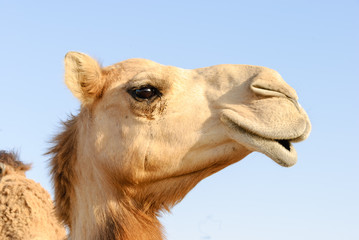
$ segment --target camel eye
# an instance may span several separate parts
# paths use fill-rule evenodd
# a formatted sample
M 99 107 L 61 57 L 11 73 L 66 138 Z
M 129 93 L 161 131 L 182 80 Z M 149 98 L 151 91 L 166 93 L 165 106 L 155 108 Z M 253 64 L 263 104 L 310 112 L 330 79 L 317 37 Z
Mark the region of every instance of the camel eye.
M 140 101 L 147 100 L 151 100 L 155 98 L 156 97 L 161 96 L 161 94 L 157 88 L 150 86 L 145 86 L 147 87 L 142 87 L 138 89 L 133 89 L 135 90 L 130 91 L 130 93 L 135 100 Z

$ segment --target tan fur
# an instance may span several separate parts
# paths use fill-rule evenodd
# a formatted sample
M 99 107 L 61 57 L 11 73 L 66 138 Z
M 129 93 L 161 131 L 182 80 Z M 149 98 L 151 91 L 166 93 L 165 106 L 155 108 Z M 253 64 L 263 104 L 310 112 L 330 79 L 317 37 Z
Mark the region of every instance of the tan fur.
M 66 235 L 65 229 L 63 225 L 59 223 L 54 213 L 53 204 L 49 193 L 41 187 L 41 185 L 25 177 L 25 171 L 29 169 L 30 165 L 26 165 L 19 161 L 14 153 L 9 153 L 4 151 L 0 151 L 0 163 L 5 164 L 1 166 L 6 168 L 0 181 L 0 239 L 5 240 L 32 240 L 36 239 L 47 240 L 65 239 Z
M 180 201 L 201 180 L 240 160 L 253 151 L 258 151 L 264 153 L 282 166 L 292 166 L 296 161 L 297 155 L 291 143 L 304 140 L 310 133 L 310 123 L 306 114 L 297 102 L 296 92 L 289 85 L 285 83 L 278 73 L 268 68 L 244 65 L 219 65 L 200 69 L 188 70 L 162 65 L 145 59 L 132 59 L 101 69 L 93 59 L 84 54 L 69 52 L 65 58 L 65 82 L 82 104 L 80 114 L 66 122 L 64 131 L 55 138 L 55 145 L 50 152 L 53 156 L 51 162 L 53 179 L 55 186 L 55 204 L 58 215 L 69 227 L 71 239 L 108 239 L 135 240 L 162 239 L 161 225 L 156 218 L 160 211 L 167 210 Z M 153 93 L 152 98 L 144 99 L 140 89 Z

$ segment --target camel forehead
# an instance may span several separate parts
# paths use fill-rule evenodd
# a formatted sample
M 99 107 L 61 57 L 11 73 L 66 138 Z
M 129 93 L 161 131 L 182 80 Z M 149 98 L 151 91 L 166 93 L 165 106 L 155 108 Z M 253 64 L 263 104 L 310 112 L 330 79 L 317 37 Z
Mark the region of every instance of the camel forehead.
M 279 73 L 269 68 L 251 65 L 233 64 L 225 64 L 215 65 L 207 67 L 194 69 L 184 69 L 177 67 L 163 65 L 148 59 L 135 58 L 129 59 L 104 68 L 102 69 L 110 75 L 115 82 L 125 82 L 147 77 L 154 79 L 158 78 L 164 80 L 182 80 L 186 79 L 188 80 L 193 78 L 198 80 L 200 78 L 207 81 L 212 82 L 216 85 L 222 83 L 229 82 L 235 82 L 239 83 L 252 78 L 253 77 L 260 77 L 268 80 L 272 79 L 275 80 L 280 79 L 283 81 Z
M 103 70 L 106 71 L 110 71 L 108 72 L 114 71 L 121 70 L 122 74 L 124 72 L 138 72 L 145 71 L 149 69 L 164 66 L 151 60 L 138 58 L 134 58 L 132 59 L 128 59 L 123 61 L 104 68 Z
M 158 63 L 147 59 L 134 58 L 123 61 L 110 66 L 103 68 L 103 70 L 110 78 L 113 82 L 117 82 L 115 85 L 147 78 L 150 79 L 160 79 L 165 80 L 172 79 L 179 76 L 180 77 L 184 75 L 185 70 L 177 67 L 167 66 Z
M 169 89 L 175 84 L 183 88 L 186 84 L 190 84 L 191 81 L 187 81 L 193 78 L 192 73 L 193 71 L 177 67 L 164 65 L 158 63 L 150 60 L 144 59 L 134 58 L 136 59 L 130 59 L 120 62 L 108 67 L 102 68 L 105 75 L 110 86 L 108 89 L 113 89 L 121 86 L 128 89 L 138 87 L 142 87 L 147 85 L 151 85 L 160 89 L 164 90 Z

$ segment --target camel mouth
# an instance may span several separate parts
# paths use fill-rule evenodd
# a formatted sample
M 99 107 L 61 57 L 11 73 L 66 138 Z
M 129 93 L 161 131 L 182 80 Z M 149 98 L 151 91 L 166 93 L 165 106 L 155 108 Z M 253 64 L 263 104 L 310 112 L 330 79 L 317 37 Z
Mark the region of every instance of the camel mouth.
M 288 140 L 274 140 L 276 141 L 286 149 L 289 151 L 291 150 L 291 142 Z
M 302 137 L 300 136 L 293 138 L 287 138 L 276 139 L 275 137 L 271 138 L 265 137 L 253 132 L 246 129 L 239 124 L 235 121 L 225 114 L 222 114 L 221 120 L 228 128 L 228 132 L 230 137 L 234 140 L 240 144 L 245 146 L 250 150 L 260 152 L 266 155 L 278 164 L 285 167 L 290 167 L 296 164 L 297 160 L 297 152 L 291 142 L 296 142 Z

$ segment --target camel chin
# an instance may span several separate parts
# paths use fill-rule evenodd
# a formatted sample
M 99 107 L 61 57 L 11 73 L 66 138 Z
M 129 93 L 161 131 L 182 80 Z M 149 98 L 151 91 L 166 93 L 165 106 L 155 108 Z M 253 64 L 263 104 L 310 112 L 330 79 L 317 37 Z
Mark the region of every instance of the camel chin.
M 227 126 L 230 137 L 237 142 L 250 150 L 260 152 L 264 154 L 283 167 L 290 167 L 296 164 L 297 160 L 297 153 L 292 143 L 295 142 L 299 142 L 305 140 L 308 136 L 311 129 L 311 126 L 308 120 L 301 121 L 292 131 L 285 131 L 281 134 L 274 134 L 268 135 L 268 130 L 266 131 L 254 130 L 252 126 L 246 126 L 245 121 L 241 121 L 242 117 L 231 110 L 224 110 L 221 117 L 221 121 Z

